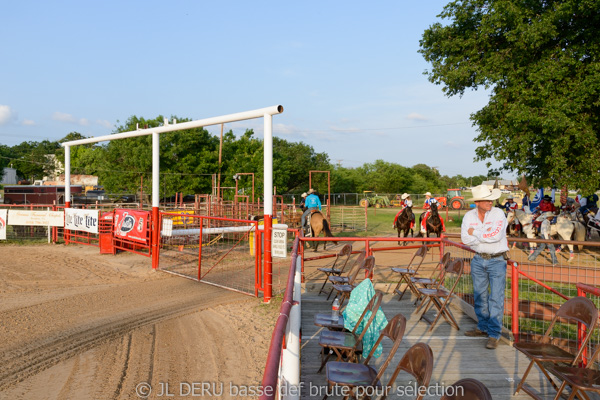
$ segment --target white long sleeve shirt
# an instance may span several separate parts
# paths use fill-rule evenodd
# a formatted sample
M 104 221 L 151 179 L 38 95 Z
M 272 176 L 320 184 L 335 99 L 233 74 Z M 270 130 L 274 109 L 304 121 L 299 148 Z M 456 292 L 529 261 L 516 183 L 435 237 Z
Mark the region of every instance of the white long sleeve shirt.
M 461 238 L 463 243 L 471 248 L 478 253 L 497 254 L 508 250 L 506 235 L 507 221 L 503 211 L 499 208 L 493 207 L 490 211 L 486 213 L 483 222 L 479 220 L 477 208 L 466 213 L 463 219 L 461 227 Z M 472 236 L 468 232 L 469 228 L 474 228 Z

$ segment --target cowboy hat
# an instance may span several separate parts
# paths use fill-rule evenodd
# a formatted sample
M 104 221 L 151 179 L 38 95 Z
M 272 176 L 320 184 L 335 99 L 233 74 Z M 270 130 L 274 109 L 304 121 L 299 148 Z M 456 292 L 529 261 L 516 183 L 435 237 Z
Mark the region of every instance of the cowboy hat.
M 473 197 L 472 201 L 476 202 L 477 201 L 492 201 L 500 198 L 501 194 L 501 190 L 496 188 L 490 191 L 487 185 L 478 185 L 480 186 L 473 187 L 472 191 Z
M 404 193 L 401 195 L 401 199 L 403 200 L 409 197 L 410 197 L 410 195 L 406 193 Z
M 552 201 L 552 200 L 551 196 L 547 195 L 544 195 L 543 198 L 543 200 Z
M 431 196 L 433 195 L 429 192 L 427 192 L 426 191 L 425 196 Z
M 554 213 L 550 211 L 548 211 L 543 213 L 535 220 L 538 222 L 542 222 L 546 219 L 550 218 L 554 218 Z
M 315 193 L 315 190 L 311 188 L 310 190 L 309 188 L 308 194 L 312 194 Z
M 304 198 L 307 197 L 308 194 L 305 192 L 300 196 Z
M 511 195 L 510 195 L 506 197 L 506 200 L 512 200 L 515 198 Z

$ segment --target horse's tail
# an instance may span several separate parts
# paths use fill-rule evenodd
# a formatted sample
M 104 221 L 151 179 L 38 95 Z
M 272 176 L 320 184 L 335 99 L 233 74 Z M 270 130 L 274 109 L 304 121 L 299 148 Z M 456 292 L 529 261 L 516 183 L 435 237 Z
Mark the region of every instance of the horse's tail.
M 334 237 L 330 230 L 329 226 L 329 222 L 324 218 L 322 222 L 323 224 L 323 229 L 325 233 L 325 236 L 330 237 Z M 333 243 L 336 245 L 339 243 L 335 242 Z

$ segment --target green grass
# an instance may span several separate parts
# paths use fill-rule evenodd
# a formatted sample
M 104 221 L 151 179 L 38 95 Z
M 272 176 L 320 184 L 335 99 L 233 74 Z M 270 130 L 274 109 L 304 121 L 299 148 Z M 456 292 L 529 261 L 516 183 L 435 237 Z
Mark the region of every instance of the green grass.
M 394 217 L 401 209 L 397 207 L 387 208 L 379 208 L 369 207 L 367 213 L 367 231 L 362 230 L 354 232 L 348 231 L 340 232 L 336 232 L 334 236 L 355 237 L 378 236 L 397 236 L 397 232 L 393 226 Z M 446 221 L 446 212 L 444 211 L 439 214 L 445 220 L 446 232 L 459 233 L 462 220 L 466 210 L 459 211 L 449 211 L 449 221 Z M 417 208 L 412 208 L 415 215 L 417 226 L 419 217 L 425 210 Z M 415 237 L 418 232 L 418 227 L 415 225 Z

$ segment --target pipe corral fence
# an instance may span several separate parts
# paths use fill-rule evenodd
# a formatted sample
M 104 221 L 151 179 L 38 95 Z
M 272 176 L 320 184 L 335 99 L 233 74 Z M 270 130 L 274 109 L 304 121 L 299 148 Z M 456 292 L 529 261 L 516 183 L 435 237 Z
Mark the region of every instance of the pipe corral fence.
M 295 241 L 284 298 L 272 336 L 262 383 L 261 400 L 268 400 L 277 398 L 298 399 L 302 393 L 299 378 L 300 364 L 301 284 L 304 280 L 308 262 L 335 259 L 335 251 L 324 252 L 316 256 L 304 252 L 302 243 L 309 241 L 337 241 L 342 244 L 362 242 L 367 255 L 375 255 L 379 252 L 400 252 L 408 259 L 422 243 L 427 243 L 432 260 L 431 264 L 436 266 L 446 252 L 450 253 L 451 258 L 464 260 L 466 270 L 457 286 L 451 306 L 474 318 L 472 281 L 470 274 L 470 262 L 475 252 L 460 242 L 460 235 L 442 235 L 442 238 L 402 238 L 409 243 L 405 246 L 395 246 L 398 239 L 389 237 L 355 238 L 311 238 L 297 237 Z M 575 296 L 588 296 L 600 309 L 600 242 L 576 242 L 535 240 L 539 243 L 548 242 L 563 246 L 570 244 L 586 246 L 585 250 L 572 259 L 568 254 L 559 255 L 559 265 L 553 265 L 547 252 L 534 261 L 526 260 L 530 253 L 527 246 L 523 249 L 516 246 L 533 240 L 509 238 L 511 257 L 507 262 L 507 272 L 502 339 L 509 342 L 536 341 L 543 335 L 561 304 Z M 552 336 L 558 345 L 569 351 L 578 350 L 583 336 L 583 327 L 560 323 L 555 326 Z M 376 266 L 372 280 L 378 289 L 394 287 L 398 280 L 392 281 L 386 277 L 386 271 L 378 271 Z M 589 357 L 600 343 L 600 335 L 596 331 L 584 352 Z M 454 282 L 445 281 L 445 286 L 450 287 Z M 319 287 L 324 275 L 319 275 Z

